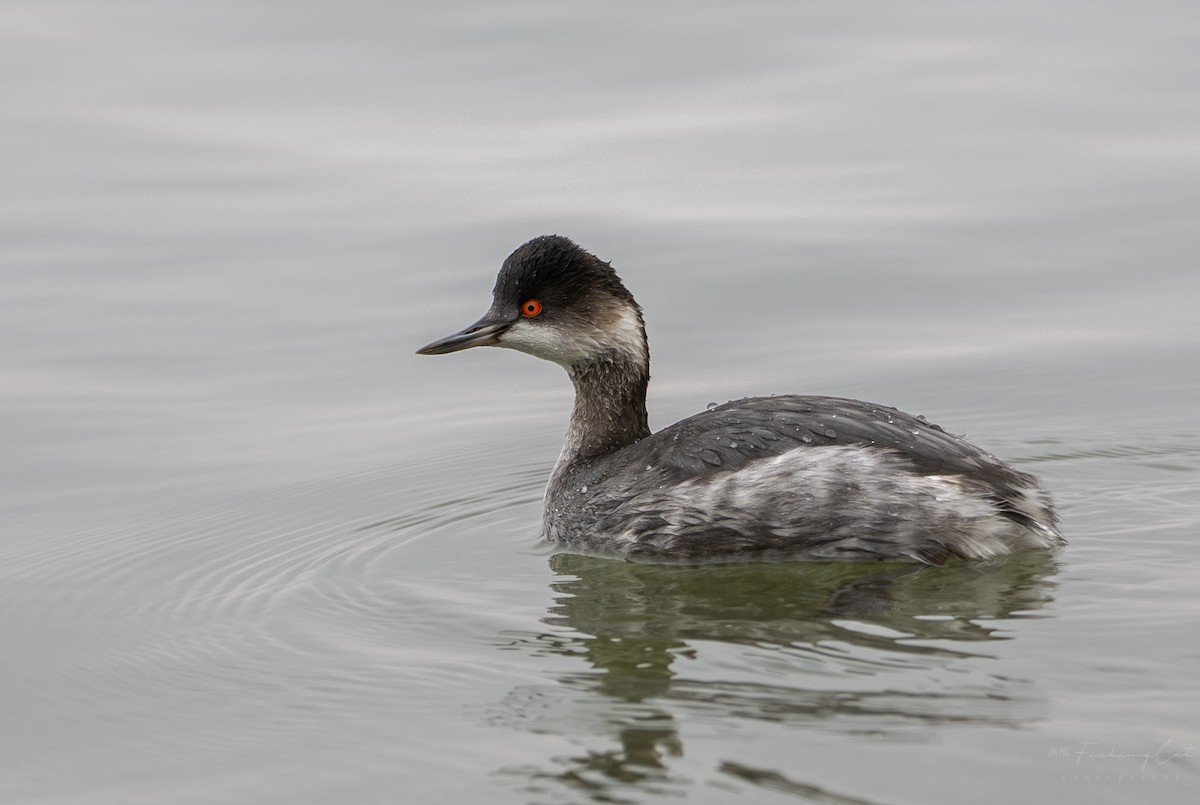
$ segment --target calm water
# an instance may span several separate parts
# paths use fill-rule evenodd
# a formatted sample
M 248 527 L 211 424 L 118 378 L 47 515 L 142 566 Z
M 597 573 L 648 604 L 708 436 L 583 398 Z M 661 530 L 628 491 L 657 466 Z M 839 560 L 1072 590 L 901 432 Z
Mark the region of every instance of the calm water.
M 437 10 L 397 3 L 8 2 L 0 19 L 0 627 L 0 800 L 6 803 L 661 802 L 954 803 L 958 802 L 1195 803 L 1200 795 L 1200 312 L 1200 13 L 1194 4 L 670 3 L 636 6 L 460 3 Z M 734 396 L 804 392 L 863 397 L 925 415 L 1043 477 L 1061 505 L 1069 549 L 950 568 L 813 565 L 662 568 L 552 554 L 537 543 L 541 489 L 559 447 L 571 394 L 561 370 L 514 353 L 485 349 L 439 359 L 413 357 L 415 347 L 472 321 L 485 309 L 495 269 L 513 246 L 546 231 L 567 234 L 616 265 L 647 311 L 654 362 L 651 423 L 658 427 Z

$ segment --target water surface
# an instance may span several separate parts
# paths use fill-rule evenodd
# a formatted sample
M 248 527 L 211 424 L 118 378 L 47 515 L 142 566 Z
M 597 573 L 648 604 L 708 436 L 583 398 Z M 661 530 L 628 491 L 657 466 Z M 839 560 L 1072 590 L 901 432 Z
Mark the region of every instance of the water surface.
M 1190 4 L 660 4 L 638 7 L 466 3 L 437 9 L 382 3 L 11 2 L 0 13 L 4 191 L 0 192 L 0 539 L 0 800 L 16 803 L 421 802 L 913 802 L 1194 802 L 1200 787 L 1196 566 L 1200 560 L 1200 374 L 1197 12 Z M 542 487 L 559 449 L 571 392 L 559 368 L 498 349 L 419 359 L 413 349 L 478 317 L 501 259 L 527 237 L 565 233 L 615 265 L 646 310 L 653 357 L 652 427 L 745 394 L 824 393 L 869 399 L 924 415 L 1042 477 L 1059 503 L 1070 545 L 1064 552 L 921 570 L 900 564 L 655 567 L 553 554 L 537 542 Z

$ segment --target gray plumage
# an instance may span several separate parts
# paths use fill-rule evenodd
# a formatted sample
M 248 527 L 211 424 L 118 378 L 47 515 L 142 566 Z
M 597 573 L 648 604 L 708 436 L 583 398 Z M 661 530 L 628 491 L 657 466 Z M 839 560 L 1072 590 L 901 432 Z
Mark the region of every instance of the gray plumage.
M 571 550 L 645 560 L 687 562 L 803 559 L 860 561 L 907 557 L 936 565 L 955 557 L 974 559 L 1063 544 L 1053 506 L 1035 479 L 939 427 L 895 409 L 849 399 L 807 396 L 750 397 L 705 411 L 650 435 L 645 405 L 650 363 L 641 310 L 611 267 L 562 237 L 536 238 L 513 252 L 500 271 L 489 312 L 473 326 L 422 348 L 422 354 L 438 354 L 481 345 L 512 347 L 562 364 L 575 384 L 576 400 L 564 447 L 546 490 L 544 521 L 546 538 Z

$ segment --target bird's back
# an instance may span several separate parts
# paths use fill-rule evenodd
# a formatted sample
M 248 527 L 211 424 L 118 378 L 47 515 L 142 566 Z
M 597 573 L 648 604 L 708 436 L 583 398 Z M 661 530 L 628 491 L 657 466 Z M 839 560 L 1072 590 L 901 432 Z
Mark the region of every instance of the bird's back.
M 547 493 L 546 525 L 548 537 L 576 549 L 669 561 L 782 559 L 789 558 L 868 560 L 905 556 L 939 564 L 954 556 L 978 558 L 1061 543 L 1053 509 L 1033 476 L 1013 469 L 986 452 L 932 424 L 892 408 L 849 399 L 808 396 L 779 396 L 738 400 L 695 415 L 606 456 L 557 469 Z

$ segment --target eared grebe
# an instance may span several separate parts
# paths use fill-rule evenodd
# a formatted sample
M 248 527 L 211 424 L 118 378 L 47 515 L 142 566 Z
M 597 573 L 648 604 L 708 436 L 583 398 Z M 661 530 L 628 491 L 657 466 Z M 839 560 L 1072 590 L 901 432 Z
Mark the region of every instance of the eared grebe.
M 476 324 L 417 350 L 419 354 L 442 354 L 482 345 L 512 348 L 561 364 L 574 382 L 575 402 L 563 449 L 549 481 L 544 502 L 544 536 L 567 549 L 646 560 L 687 562 L 806 559 L 864 561 L 906 557 L 937 565 L 953 557 L 975 559 L 1064 544 L 1050 500 L 1034 478 L 935 425 L 892 408 L 848 399 L 813 396 L 748 398 L 712 408 L 651 435 L 645 407 L 650 358 L 641 309 L 610 266 L 562 236 L 542 236 L 523 244 L 505 260 L 495 284 L 491 308 Z

